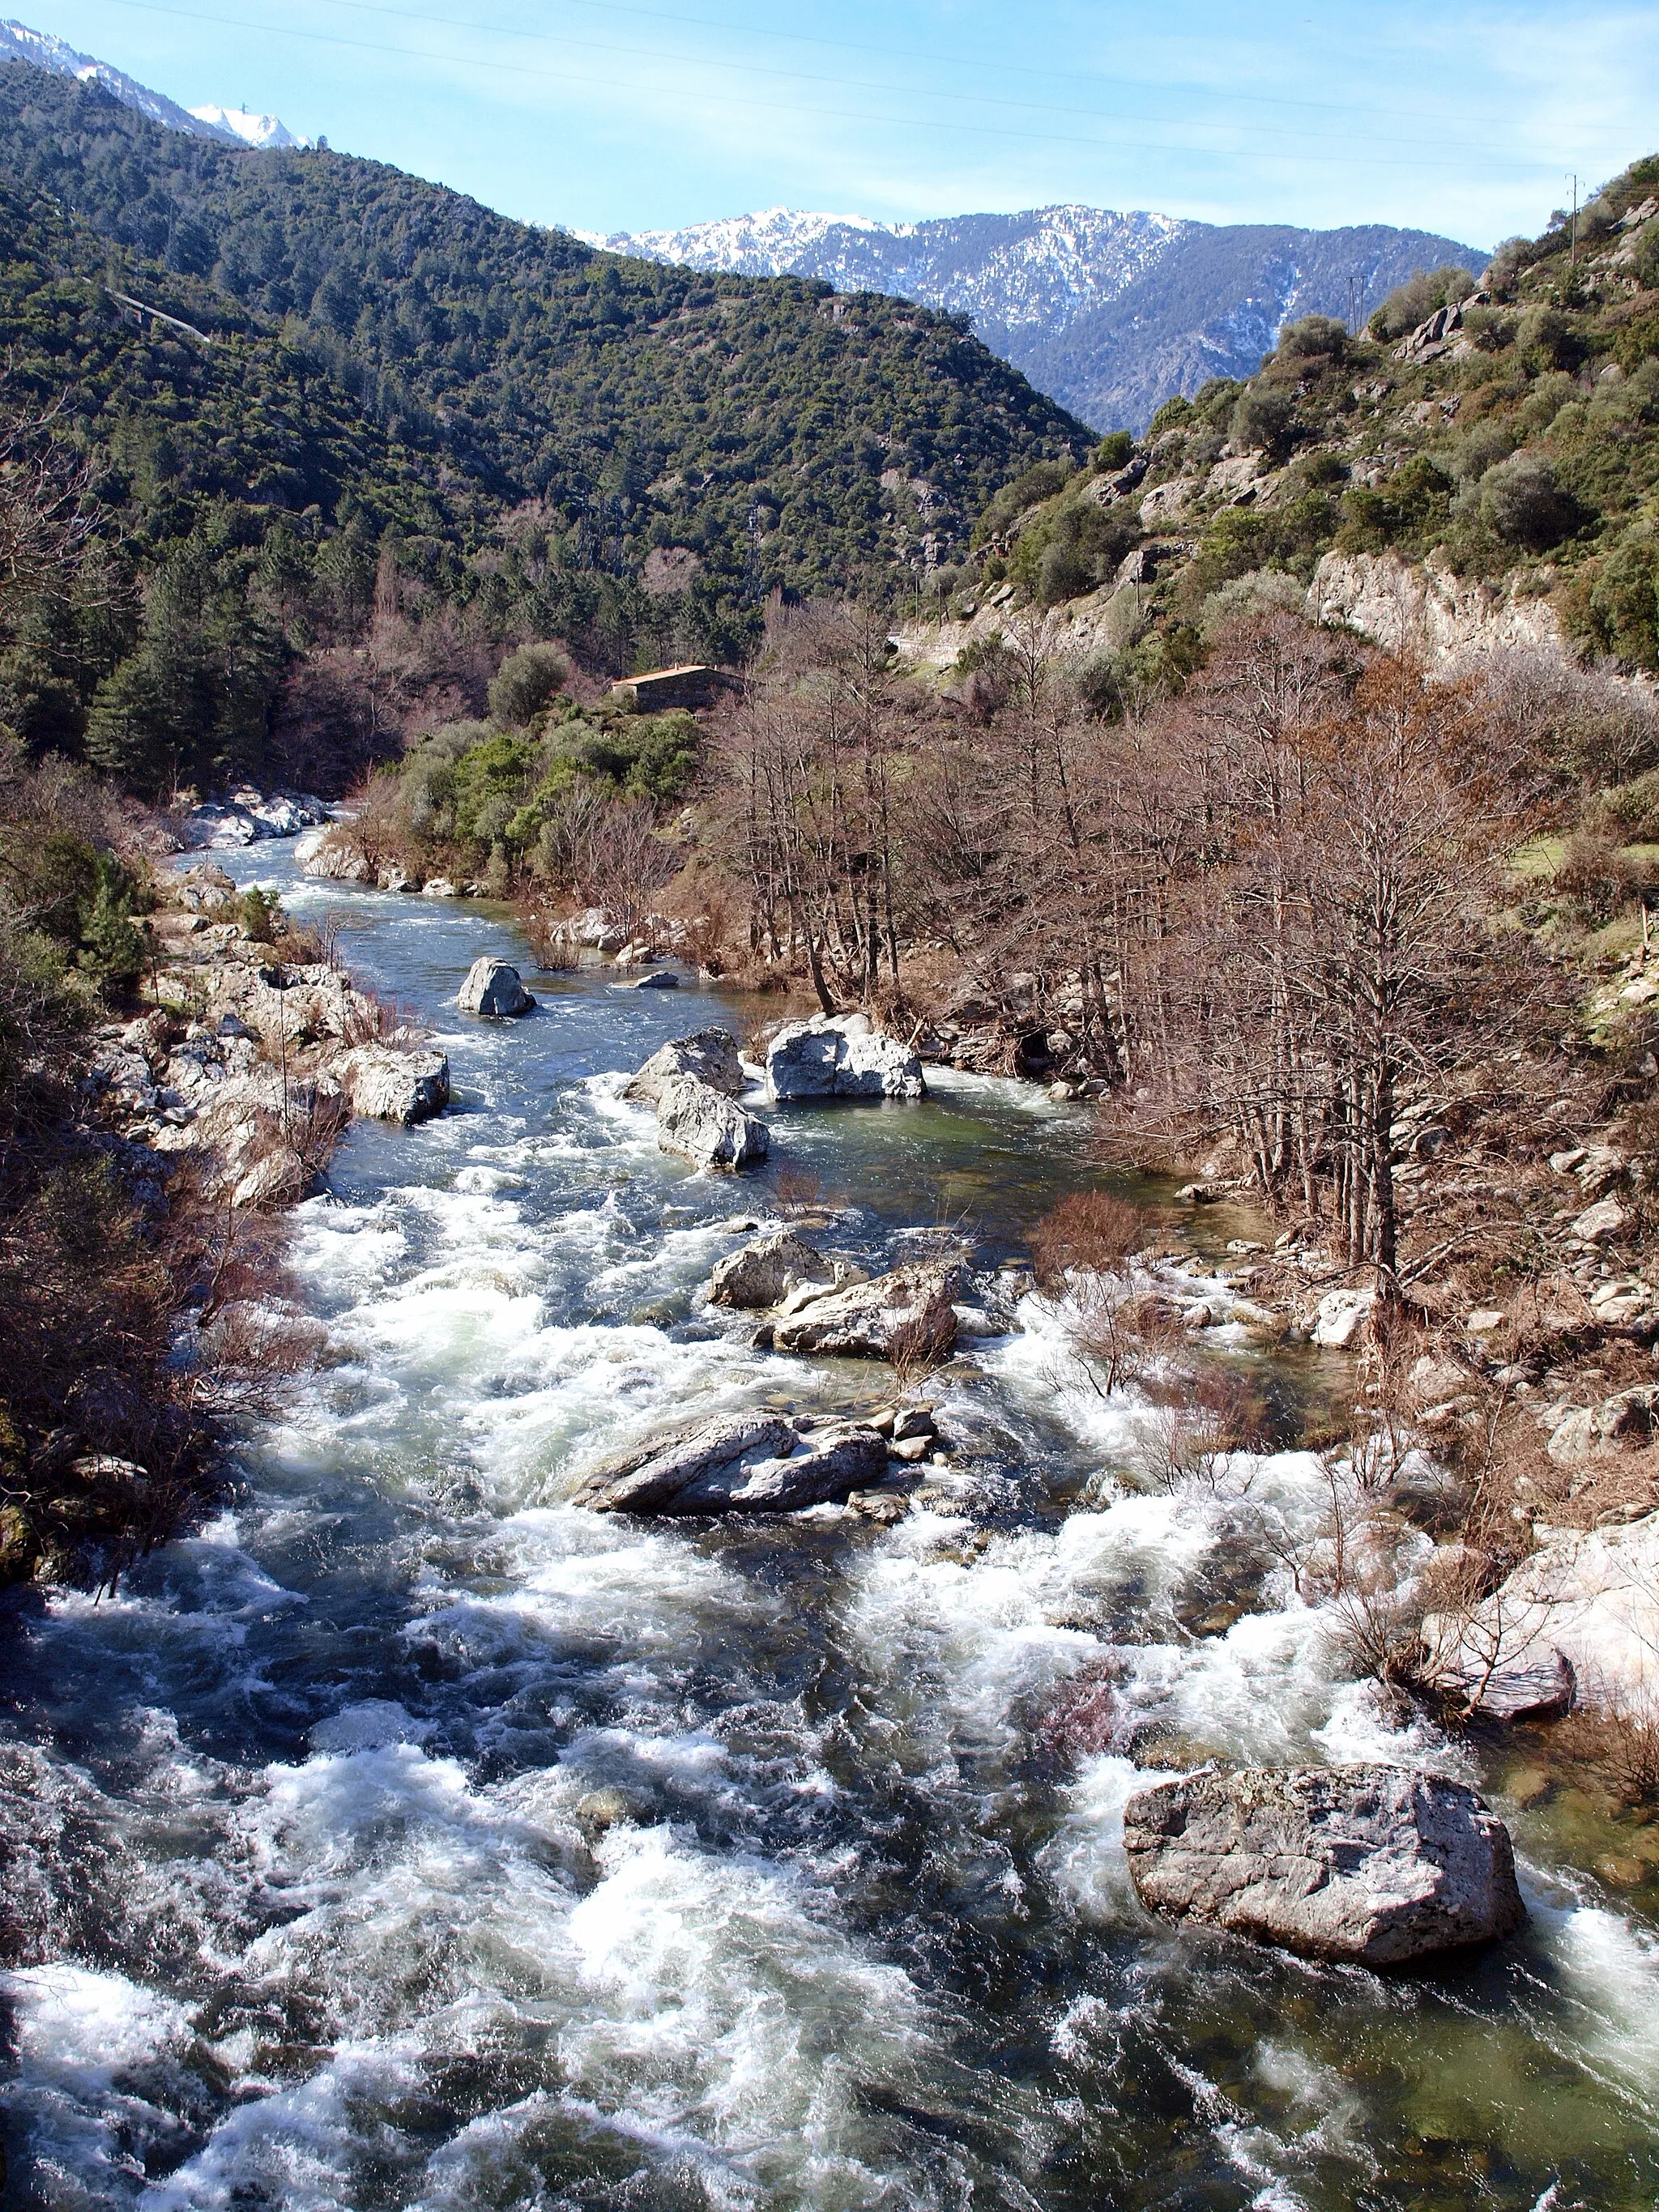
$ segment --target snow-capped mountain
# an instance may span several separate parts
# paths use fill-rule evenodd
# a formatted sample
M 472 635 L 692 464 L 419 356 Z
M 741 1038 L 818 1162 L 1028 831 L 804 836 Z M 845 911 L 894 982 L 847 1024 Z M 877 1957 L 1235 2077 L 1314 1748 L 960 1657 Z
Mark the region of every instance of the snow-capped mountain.
M 1053 396 L 1097 427 L 1141 428 L 1163 398 L 1216 376 L 1252 374 L 1284 322 L 1309 313 L 1366 313 L 1414 270 L 1457 260 L 1478 271 L 1485 253 L 1436 234 L 1378 226 L 1320 232 L 1285 226 L 1217 226 L 1142 210 L 1125 212 L 1064 204 L 1014 214 L 982 214 L 902 224 L 781 208 L 675 230 L 586 237 L 610 251 L 712 270 L 816 276 L 841 290 L 879 289 L 971 318 L 978 336 Z
M 213 106 L 188 110 L 95 58 L 81 53 L 54 35 L 36 31 L 19 21 L 0 20 L 0 62 L 16 59 L 55 75 L 72 76 L 84 82 L 96 82 L 120 103 L 171 129 L 222 143 L 261 147 L 293 147 L 310 144 L 292 136 L 278 118 Z
M 276 116 L 206 104 L 189 110 L 191 116 L 245 144 L 261 149 L 310 147 L 313 142 L 293 135 Z
M 1146 211 L 1127 214 L 1068 204 L 1011 216 L 978 216 L 889 225 L 861 216 L 799 212 L 781 208 L 678 230 L 589 238 L 611 251 L 712 270 L 818 276 L 842 290 L 876 289 L 912 296 L 946 311 L 971 314 L 986 341 L 1054 328 L 1057 322 L 1110 300 L 1161 258 L 1191 224 Z
M 858 215 L 799 212 L 779 207 L 726 219 L 711 221 L 683 229 L 607 234 L 586 231 L 573 233 L 588 244 L 618 253 L 716 271 L 764 276 L 791 272 L 799 258 L 813 255 L 830 232 L 889 232 L 889 227 Z

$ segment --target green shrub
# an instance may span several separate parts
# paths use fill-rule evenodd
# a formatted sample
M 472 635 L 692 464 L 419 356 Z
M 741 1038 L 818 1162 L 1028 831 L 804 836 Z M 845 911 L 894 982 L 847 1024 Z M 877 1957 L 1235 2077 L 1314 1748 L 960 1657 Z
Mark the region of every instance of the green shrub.
M 504 661 L 489 687 L 489 703 L 493 720 L 504 729 L 526 728 L 552 702 L 569 678 L 568 657 L 557 647 L 545 642 L 522 645 Z
M 1659 536 L 1645 527 L 1615 548 L 1600 564 L 1583 597 L 1583 625 L 1600 648 L 1647 669 L 1659 667 Z
M 1194 419 L 1196 411 L 1191 401 L 1183 396 L 1176 394 L 1163 403 L 1152 416 L 1149 427 L 1149 436 L 1155 438 L 1168 430 L 1182 427 Z
M 990 539 L 1002 537 L 1019 515 L 1061 490 L 1073 473 L 1070 463 L 1056 459 L 1039 461 L 997 493 L 980 518 L 972 535 L 975 547 Z
M 1284 326 L 1279 334 L 1275 357 L 1286 363 L 1325 359 L 1339 364 L 1346 358 L 1350 340 L 1346 325 L 1336 319 L 1315 313 Z
M 1576 501 L 1558 481 L 1553 463 L 1541 454 L 1524 451 L 1486 471 L 1474 495 L 1481 520 L 1504 543 L 1536 551 L 1547 550 L 1571 533 L 1583 519 Z
M 1392 547 L 1408 551 L 1425 551 L 1443 536 L 1449 521 L 1453 487 L 1449 477 L 1431 457 L 1419 454 L 1406 463 L 1382 488 L 1353 486 L 1343 495 L 1335 544 L 1342 551 L 1378 551 Z
M 1133 441 L 1131 434 L 1124 430 L 1117 430 L 1108 434 L 1101 439 L 1094 452 L 1092 465 L 1097 471 L 1110 472 L 1121 470 L 1127 465 L 1133 453 Z
M 1449 264 L 1431 271 L 1417 271 L 1403 284 L 1395 289 L 1370 318 L 1368 330 L 1373 339 L 1385 343 L 1407 336 L 1447 302 L 1465 298 L 1476 289 L 1475 279 L 1466 268 Z
M 279 895 L 253 885 L 243 892 L 236 908 L 237 917 L 251 941 L 269 944 L 274 942 L 280 910 Z
M 1229 433 L 1234 445 L 1243 451 L 1261 450 L 1274 459 L 1283 459 L 1290 451 L 1296 428 L 1296 402 L 1288 391 L 1257 383 L 1248 387 L 1232 408 Z
M 77 964 L 106 994 L 119 994 L 131 988 L 143 971 L 147 949 L 145 937 L 132 916 L 137 896 L 132 880 L 119 863 L 108 855 L 98 855 L 95 889 L 82 918 Z

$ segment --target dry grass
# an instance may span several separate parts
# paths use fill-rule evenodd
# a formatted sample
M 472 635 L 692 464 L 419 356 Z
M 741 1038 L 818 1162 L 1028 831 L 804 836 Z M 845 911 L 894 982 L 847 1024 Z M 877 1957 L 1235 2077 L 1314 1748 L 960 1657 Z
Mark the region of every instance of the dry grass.
M 1231 1368 L 1208 1366 L 1149 1385 L 1156 1404 L 1150 1421 L 1144 1426 L 1137 1454 L 1141 1475 L 1151 1488 L 1167 1494 L 1186 1487 L 1217 1491 L 1231 1480 L 1233 1455 L 1262 1449 L 1267 1428 L 1267 1408 L 1258 1383 Z
M 1551 1747 L 1571 1759 L 1623 1807 L 1634 1810 L 1659 1808 L 1659 1719 L 1650 1708 L 1615 1703 L 1609 1706 L 1573 1712 L 1551 1731 Z
M 910 1390 L 951 1358 L 954 1351 L 957 1334 L 954 1316 L 947 1311 L 921 1315 L 896 1327 L 890 1338 L 887 1356 L 901 1393 Z
M 1040 1285 L 1051 1291 L 1063 1288 L 1073 1270 L 1104 1274 L 1118 1267 L 1133 1253 L 1146 1246 L 1147 1231 L 1145 1218 L 1133 1206 L 1109 1191 L 1097 1189 L 1073 1194 L 1060 1202 L 1040 1223 L 1033 1238 L 1034 1270 Z

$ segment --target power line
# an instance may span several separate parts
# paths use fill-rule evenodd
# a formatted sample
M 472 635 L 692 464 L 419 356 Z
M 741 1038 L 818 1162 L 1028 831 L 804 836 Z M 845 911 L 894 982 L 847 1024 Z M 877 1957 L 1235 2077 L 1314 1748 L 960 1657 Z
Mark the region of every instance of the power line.
M 719 96 L 725 107 L 900 128 L 1115 150 L 1121 149 L 1226 156 L 1241 149 L 1138 138 L 1105 137 L 1014 129 L 988 124 L 957 123 L 935 118 L 882 115 L 814 106 L 787 106 L 773 100 L 755 100 L 723 93 Z M 615 77 L 597 77 L 465 55 L 446 54 L 286 27 L 232 21 L 216 15 L 164 4 L 162 0 L 113 0 L 113 4 L 147 13 L 206 24 L 245 34 L 248 32 L 452 67 L 483 69 L 513 76 L 615 90 Z M 1352 167 L 1456 170 L 1462 164 L 1421 158 L 1402 161 L 1327 155 L 1322 157 L 1328 163 Z M 1536 175 L 1542 164 L 1495 161 L 1494 165 L 1516 174 Z M 410 23 L 430 20 L 410 16 L 399 10 L 383 10 Z M 1219 122 L 1199 128 L 1237 131 L 1242 126 Z M 626 52 L 634 59 L 654 59 L 633 49 L 609 50 Z M 719 67 L 722 64 L 694 59 L 693 65 Z
M 331 5 L 413 25 L 449 27 L 511 40 L 533 40 L 571 49 L 684 65 L 732 69 L 743 75 L 890 94 L 921 92 L 930 100 L 1109 121 L 1169 123 L 1172 118 L 1031 100 L 1010 100 L 990 94 L 854 79 L 775 67 L 750 60 L 653 51 L 642 58 L 639 47 L 575 37 L 565 33 L 528 29 L 387 6 L 376 0 L 331 0 Z M 1285 139 L 1285 126 L 1229 121 L 1207 126 Z M 1443 136 L 1431 137 L 1371 137 L 1370 143 L 1406 148 L 1443 145 Z M 1351 143 L 1352 132 L 1302 131 L 1289 134 L 1315 143 Z M 704 19 L 684 19 L 654 10 L 621 6 L 610 11 L 671 21 L 702 22 Z M 1467 143 L 1462 150 L 1491 157 L 1499 149 Z M 600 0 L 576 0 L 576 4 L 598 5 Z
M 746 24 L 635 4 L 635 0 L 564 0 L 564 4 L 599 13 L 681 25 L 832 50 L 876 55 L 887 59 L 915 59 L 937 69 L 942 57 L 937 50 L 908 49 Z M 1253 93 L 1229 92 L 1225 98 L 1257 106 L 1285 106 L 1349 115 L 1401 116 L 1401 111 L 1339 101 L 1316 100 Z M 1178 81 L 1120 77 L 1076 70 L 1066 64 L 1061 73 L 1073 83 L 1097 83 L 1114 88 L 1177 93 L 1186 98 L 1211 88 Z M 999 56 L 994 60 L 980 62 L 969 56 L 954 52 L 950 58 L 951 67 L 993 70 L 1000 77 L 1015 76 L 1051 79 L 1057 71 L 1020 64 Z M 557 34 L 476 25 L 465 20 L 428 16 L 411 11 L 381 9 L 411 21 L 430 21 L 465 28 L 493 28 L 506 35 L 541 38 Z M 364 5 L 364 0 L 337 0 L 340 5 Z

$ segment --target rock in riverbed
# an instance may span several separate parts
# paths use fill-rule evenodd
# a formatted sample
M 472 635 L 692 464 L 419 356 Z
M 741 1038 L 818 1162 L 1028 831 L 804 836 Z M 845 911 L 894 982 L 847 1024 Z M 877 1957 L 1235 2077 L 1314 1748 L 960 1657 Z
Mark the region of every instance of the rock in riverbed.
M 754 1240 L 718 1263 L 711 1273 L 708 1292 L 711 1303 L 744 1309 L 766 1309 L 778 1304 L 801 1285 L 810 1283 L 834 1287 L 836 1267 L 804 1240 L 787 1231 L 778 1231 Z
M 839 1500 L 882 1478 L 887 1465 L 887 1442 L 872 1429 L 856 1425 L 802 1434 L 799 1425 L 778 1415 L 749 1413 L 648 1441 L 592 1468 L 574 1496 L 574 1503 L 599 1511 L 678 1515 L 794 1511 Z
M 952 1299 L 957 1271 L 936 1264 L 901 1267 L 871 1280 L 820 1293 L 808 1283 L 787 1297 L 774 1328 L 774 1346 L 779 1352 L 811 1352 L 887 1359 L 907 1335 L 923 1340 L 929 1353 L 942 1357 L 954 1346 L 957 1322 Z
M 869 1098 L 893 1097 L 920 1098 L 927 1094 L 921 1059 L 908 1048 L 876 1031 L 866 1015 L 817 1016 L 808 1022 L 787 1024 L 773 1037 L 767 1054 L 768 1092 L 774 1100 L 833 1097 Z
M 396 1121 L 410 1126 L 431 1118 L 441 1112 L 451 1096 L 447 1056 L 434 1049 L 406 1048 L 367 1044 L 347 1052 L 332 1064 L 332 1072 L 343 1086 L 354 1115 Z
M 766 1126 L 696 1075 L 682 1074 L 671 1077 L 663 1085 L 658 1100 L 659 1143 L 663 1149 L 681 1154 L 702 1166 L 736 1171 L 759 1164 L 768 1157 L 770 1134 Z
M 483 1016 L 516 1018 L 533 1010 L 538 1001 L 525 989 L 519 971 L 507 962 L 484 955 L 472 963 L 456 1000 L 459 1009 Z
M 622 1096 L 631 1101 L 657 1103 L 667 1082 L 677 1075 L 691 1075 L 727 1097 L 738 1098 L 746 1085 L 736 1039 L 726 1030 L 712 1026 L 665 1044 L 649 1058 L 629 1081 Z
M 1342 1767 L 1204 1771 L 1141 1791 L 1125 1808 L 1125 1842 L 1134 1885 L 1143 1904 L 1160 1913 L 1216 1925 L 1311 1957 L 1382 1966 L 1505 1936 L 1524 1920 L 1508 1832 L 1474 1791 L 1457 1783 L 1398 1768 L 1369 1765 Z

